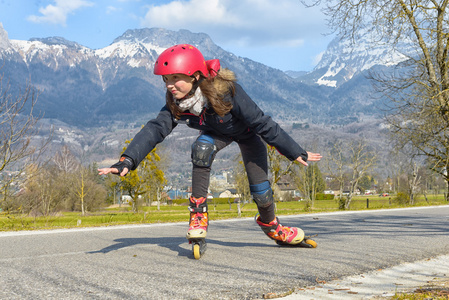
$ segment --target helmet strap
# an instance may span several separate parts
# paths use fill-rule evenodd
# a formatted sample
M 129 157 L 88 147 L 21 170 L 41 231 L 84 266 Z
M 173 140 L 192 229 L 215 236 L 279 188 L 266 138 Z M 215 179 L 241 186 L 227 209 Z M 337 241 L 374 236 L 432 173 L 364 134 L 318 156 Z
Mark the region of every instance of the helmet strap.
M 197 89 L 201 83 L 204 79 L 204 77 L 200 76 L 199 80 L 198 78 L 197 80 L 195 76 L 190 76 L 192 77 L 194 81 L 192 85 L 192 88 L 187 95 L 182 98 L 185 99 L 192 97 L 195 93 Z

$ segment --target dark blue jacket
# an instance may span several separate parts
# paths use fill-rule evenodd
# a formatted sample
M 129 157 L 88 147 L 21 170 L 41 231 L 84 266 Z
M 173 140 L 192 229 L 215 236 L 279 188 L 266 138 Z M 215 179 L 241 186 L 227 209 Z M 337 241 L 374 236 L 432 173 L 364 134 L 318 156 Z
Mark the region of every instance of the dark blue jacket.
M 180 120 L 176 120 L 166 105 L 163 107 L 158 115 L 155 119 L 149 121 L 135 136 L 123 154 L 133 160 L 134 166 L 134 170 L 138 165 L 155 146 L 164 140 L 179 123 L 184 123 L 189 127 L 227 137 L 237 142 L 245 139 L 255 134 L 259 135 L 262 139 L 270 145 L 275 147 L 279 152 L 290 160 L 296 160 L 300 155 L 306 162 L 307 158 L 307 152 L 300 147 L 271 117 L 264 114 L 263 112 L 247 94 L 239 84 L 235 84 L 235 93 L 233 97 L 230 93 L 224 98 L 224 101 L 230 101 L 233 107 L 229 113 L 222 117 L 215 113 L 212 108 L 205 109 L 199 117 L 189 113 L 183 114 Z

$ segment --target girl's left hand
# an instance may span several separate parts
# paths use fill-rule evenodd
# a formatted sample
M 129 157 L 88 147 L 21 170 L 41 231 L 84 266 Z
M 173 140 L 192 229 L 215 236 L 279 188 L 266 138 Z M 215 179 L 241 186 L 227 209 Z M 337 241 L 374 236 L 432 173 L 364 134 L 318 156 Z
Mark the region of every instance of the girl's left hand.
M 307 162 L 308 161 L 313 162 L 320 161 L 322 157 L 320 154 L 316 153 L 307 152 L 308 154 Z M 296 159 L 297 161 L 305 166 L 308 166 L 308 163 L 303 160 L 301 157 L 301 156 Z

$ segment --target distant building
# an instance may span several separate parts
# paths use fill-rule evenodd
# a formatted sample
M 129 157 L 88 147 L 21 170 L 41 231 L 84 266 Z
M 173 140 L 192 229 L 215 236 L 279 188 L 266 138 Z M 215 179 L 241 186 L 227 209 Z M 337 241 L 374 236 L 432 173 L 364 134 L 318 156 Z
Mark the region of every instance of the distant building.
M 225 189 L 230 188 L 232 187 L 229 182 L 229 174 L 226 172 L 221 173 L 223 174 L 213 175 L 210 178 L 210 185 L 215 187 L 218 188 Z
M 219 198 L 236 198 L 241 196 L 237 193 L 237 190 L 232 188 L 233 189 L 228 189 L 224 191 L 219 194 Z
M 274 193 L 277 195 L 279 201 L 291 201 L 295 198 L 296 198 L 300 197 L 300 193 L 296 188 L 292 182 L 290 177 L 286 176 L 283 176 L 276 184 L 273 188 Z

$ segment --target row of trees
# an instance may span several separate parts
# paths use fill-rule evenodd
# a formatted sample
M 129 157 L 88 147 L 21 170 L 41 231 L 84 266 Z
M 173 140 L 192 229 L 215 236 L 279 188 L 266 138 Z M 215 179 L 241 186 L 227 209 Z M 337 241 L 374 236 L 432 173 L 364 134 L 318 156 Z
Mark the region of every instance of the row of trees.
M 0 207 L 7 212 L 16 212 L 29 214 L 34 216 L 49 215 L 62 211 L 81 211 L 83 216 L 88 211 L 92 211 L 100 207 L 104 206 L 106 198 L 106 190 L 100 178 L 97 176 L 96 165 L 84 166 L 75 157 L 65 145 L 55 156 L 52 160 L 41 164 L 34 163 L 26 164 L 20 172 L 19 176 L 15 176 L 15 186 L 10 191 L 8 197 L 4 197 Z
M 50 161 L 41 164 L 31 163 L 24 166 L 19 175 L 14 176 L 14 186 L 9 189 L 8 196 L 4 195 L 0 207 L 7 212 L 15 212 L 24 213 L 36 216 L 43 215 L 50 215 L 62 211 L 80 211 L 84 216 L 86 212 L 96 210 L 112 203 L 114 198 L 119 197 L 123 194 L 130 195 L 133 212 L 137 212 L 142 201 L 148 202 L 153 201 L 160 201 L 163 188 L 166 182 L 163 171 L 158 164 L 161 160 L 155 150 L 149 153 L 137 170 L 132 171 L 125 177 L 121 177 L 112 175 L 104 177 L 98 176 L 97 165 L 83 166 L 80 162 L 71 152 L 67 146 L 63 146 Z
M 387 160 L 391 170 L 387 176 L 374 173 L 380 161 L 376 152 L 363 138 L 358 140 L 338 141 L 334 143 L 332 148 L 325 153 L 323 161 L 317 164 L 313 163 L 306 168 L 299 164 L 288 160 L 273 148 L 268 145 L 269 167 L 270 176 L 275 192 L 277 183 L 284 177 L 288 177 L 294 188 L 300 191 L 305 200 L 309 202 L 309 206 L 313 207 L 318 193 L 322 193 L 326 189 L 338 192 L 339 209 L 349 209 L 354 196 L 359 191 L 375 190 L 379 193 L 388 192 L 393 192 L 397 201 L 403 204 L 414 204 L 417 195 L 423 195 L 427 199 L 427 194 L 440 192 L 445 186 L 445 180 L 432 171 L 430 167 L 425 165 L 426 161 L 418 162 L 406 154 L 392 152 Z M 245 194 L 246 198 L 250 198 L 247 181 L 245 181 L 243 169 L 241 166 L 237 187 L 240 194 Z M 279 194 L 275 194 L 275 198 L 279 199 Z
M 110 176 L 98 177 L 96 165 L 83 166 L 65 145 L 46 165 L 28 164 L 22 173 L 21 183 L 15 194 L 4 198 L 1 204 L 2 208 L 9 212 L 19 212 L 34 215 L 48 215 L 63 211 L 80 211 L 83 215 L 88 211 L 93 211 L 113 202 L 113 198 L 124 193 L 130 196 L 133 211 L 137 212 L 145 200 L 147 206 L 154 201 L 160 203 L 162 191 L 166 183 L 160 157 L 155 150 L 149 153 L 137 170 L 131 171 L 126 177 Z M 321 193 L 328 187 L 324 176 L 331 179 L 332 188 L 340 191 L 339 201 L 341 209 L 348 209 L 357 188 L 368 189 L 375 187 L 382 188 L 381 179 L 375 179 L 370 172 L 376 163 L 376 154 L 360 139 L 346 144 L 336 143 L 324 165 L 312 164 L 306 168 L 294 162 L 289 161 L 272 147 L 268 147 L 270 175 L 274 189 L 281 178 L 288 176 L 295 187 L 299 190 L 313 208 L 317 193 Z M 405 196 L 405 200 L 412 205 L 417 193 L 426 195 L 428 186 L 435 183 L 433 177 L 426 174 L 424 167 L 404 161 L 395 166 L 396 174 L 386 182 L 382 189 L 389 191 L 394 187 Z M 251 199 L 249 186 L 242 162 L 237 162 L 235 179 L 237 189 L 244 203 Z M 344 189 L 348 194 L 342 197 Z M 276 199 L 280 196 L 275 194 Z

